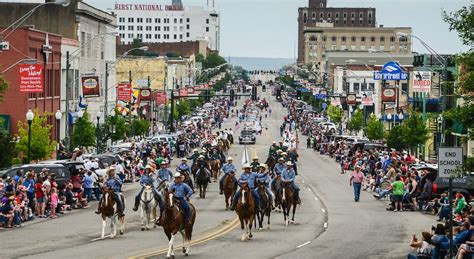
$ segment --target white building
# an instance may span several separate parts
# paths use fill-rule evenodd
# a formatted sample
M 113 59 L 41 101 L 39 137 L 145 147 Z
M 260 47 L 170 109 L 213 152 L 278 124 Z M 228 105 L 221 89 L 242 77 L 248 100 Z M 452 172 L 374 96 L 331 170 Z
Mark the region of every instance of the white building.
M 152 4 L 126 4 L 116 3 L 113 11 L 117 16 L 117 23 L 122 45 L 133 43 L 133 39 L 140 39 L 144 42 L 156 43 L 163 42 L 175 42 L 205 40 L 209 42 L 208 47 L 212 50 L 219 51 L 220 33 L 220 21 L 219 14 L 214 10 L 199 6 L 166 5 Z

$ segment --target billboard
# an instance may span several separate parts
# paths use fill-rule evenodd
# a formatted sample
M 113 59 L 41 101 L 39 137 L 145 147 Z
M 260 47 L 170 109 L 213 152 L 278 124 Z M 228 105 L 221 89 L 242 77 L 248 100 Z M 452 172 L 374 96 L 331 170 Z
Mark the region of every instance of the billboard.
M 132 88 L 131 84 L 127 83 L 119 83 L 117 87 L 117 100 L 122 101 L 128 102 L 131 100 L 132 92 Z
M 382 91 L 382 95 L 381 100 L 382 98 L 382 103 L 395 103 L 396 101 L 396 88 L 384 88 Z
M 166 92 L 157 92 L 156 95 L 156 99 L 155 99 L 157 104 L 159 105 L 163 104 L 163 105 L 167 103 L 167 96 Z
M 430 93 L 432 81 L 431 78 L 431 72 L 429 71 L 416 71 L 414 72 L 413 81 L 413 92 L 426 93 Z
M 394 81 L 402 80 L 406 80 L 408 76 L 408 74 L 404 71 L 403 70 L 399 63 L 398 63 L 394 61 L 390 61 L 386 63 L 385 63 L 381 71 L 374 71 L 374 80 L 396 80 Z
M 43 68 L 43 64 L 19 64 L 19 84 L 20 92 L 43 92 L 44 86 Z
M 332 106 L 337 106 L 341 105 L 341 101 L 339 97 L 331 97 L 331 100 L 330 101 Z
M 348 94 L 346 100 L 346 104 L 349 105 L 356 105 L 357 101 L 356 96 L 356 94 Z
M 100 96 L 100 92 L 99 77 L 97 76 L 84 76 L 81 78 L 82 92 L 83 96 L 86 97 L 98 97 Z
M 364 106 L 373 106 L 374 102 L 373 98 L 370 94 L 370 96 L 368 96 L 365 94 L 364 94 L 361 99 L 361 104 Z
M 140 91 L 140 95 L 139 97 L 140 101 L 151 101 L 151 94 L 152 94 L 150 89 L 141 89 Z

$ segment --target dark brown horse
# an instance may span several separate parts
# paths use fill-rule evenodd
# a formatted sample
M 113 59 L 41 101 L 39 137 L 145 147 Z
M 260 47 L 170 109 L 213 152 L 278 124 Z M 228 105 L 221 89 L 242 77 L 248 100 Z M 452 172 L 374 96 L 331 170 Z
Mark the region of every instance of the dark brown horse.
M 292 222 L 294 222 L 294 218 L 297 204 L 297 199 L 296 201 L 295 196 L 290 182 L 284 182 L 282 183 L 281 194 L 281 206 L 283 211 L 285 224 L 287 227 L 289 223 L 289 216 L 291 208 L 293 208 L 292 215 Z
M 174 198 L 174 192 L 166 191 L 164 196 L 165 208 L 161 220 L 161 224 L 166 235 L 169 241 L 169 246 L 167 254 L 167 258 L 174 258 L 174 239 L 175 235 L 179 232 L 182 236 L 183 240 L 182 250 L 185 255 L 189 255 L 190 248 L 190 244 L 192 236 L 193 226 L 195 222 L 196 215 L 196 211 L 194 206 L 190 202 L 189 204 L 191 211 L 191 215 L 190 222 L 186 222 L 184 213 L 183 209 L 179 206 L 179 202 Z
M 220 173 L 221 165 L 221 161 L 219 159 L 215 159 L 210 161 L 210 166 L 212 175 L 214 182 L 216 182 L 218 177 Z
M 226 206 L 226 210 L 228 210 L 229 206 L 229 204 L 236 191 L 236 183 L 234 177 L 234 176 L 229 173 L 224 176 L 225 178 L 223 184 L 223 189 L 225 200 Z
M 253 222 L 255 218 L 256 208 L 254 198 L 250 189 L 247 183 L 240 185 L 241 196 L 237 203 L 236 209 L 236 213 L 238 214 L 240 221 L 241 225 L 241 229 L 245 229 L 245 233 L 242 234 L 241 241 L 243 242 L 253 237 L 252 232 L 252 228 Z
M 281 193 L 280 191 L 282 187 L 282 184 L 281 175 L 276 175 L 275 178 L 275 184 L 271 186 L 272 191 L 275 195 L 275 207 L 277 208 L 278 212 L 281 212 Z
M 259 226 L 259 230 L 263 230 L 263 224 L 265 216 L 267 216 L 268 222 L 267 220 L 268 227 L 266 228 L 270 229 L 270 217 L 272 209 L 272 204 L 271 197 L 268 196 L 266 189 L 266 183 L 262 181 L 257 181 L 257 191 L 260 197 L 260 206 L 257 211 L 257 217 Z
M 274 168 L 277 162 L 275 158 L 272 156 L 268 156 L 268 157 L 265 163 L 268 167 L 271 173 L 273 174 L 274 170 Z
M 102 231 L 101 238 L 104 239 L 105 235 L 106 221 L 107 217 L 111 219 L 111 233 L 110 237 L 115 239 L 117 228 L 116 226 L 117 222 L 117 217 L 120 224 L 120 235 L 123 235 L 124 231 L 125 220 L 124 215 L 118 216 L 118 209 L 115 208 L 116 203 L 116 199 L 122 199 L 123 206 L 125 206 L 123 197 L 117 197 L 113 190 L 105 187 L 102 190 L 102 199 L 99 206 L 100 206 L 99 211 L 100 209 L 102 220 Z

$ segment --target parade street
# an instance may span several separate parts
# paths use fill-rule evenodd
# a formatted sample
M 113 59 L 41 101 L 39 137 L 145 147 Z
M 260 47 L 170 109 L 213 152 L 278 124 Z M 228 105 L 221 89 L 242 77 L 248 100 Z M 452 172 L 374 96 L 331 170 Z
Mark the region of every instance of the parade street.
M 341 175 L 339 166 L 331 157 L 323 156 L 300 145 L 297 182 L 301 189 L 302 204 L 296 210 L 295 223 L 285 227 L 282 214 L 274 211 L 271 215 L 271 227 L 264 226 L 264 230 L 254 232 L 254 238 L 246 242 L 240 242 L 241 230 L 234 211 L 225 211 L 224 197 L 218 194 L 218 183 L 212 183 L 206 200 L 195 196 L 191 200 L 197 209 L 197 216 L 191 249 L 191 258 L 207 258 L 211 255 L 216 258 L 370 258 L 403 258 L 407 248 L 407 241 L 412 233 L 423 231 L 423 222 L 430 221 L 429 217 L 417 212 L 397 213 L 385 210 L 386 201 L 376 201 L 370 193 L 362 193 L 361 202 L 354 203 L 348 175 Z M 160 227 L 147 231 L 140 231 L 140 213 L 131 211 L 132 200 L 138 188 L 138 184 L 126 185 L 124 193 L 127 199 L 125 235 L 110 239 L 100 240 L 101 218 L 90 209 L 77 210 L 56 220 L 35 220 L 23 228 L 10 232 L 9 237 L 1 242 L 10 249 L 2 251 L 2 257 L 35 258 L 88 258 L 92 256 L 96 258 L 163 258 L 167 248 L 167 239 Z M 262 135 L 257 137 L 257 144 L 248 148 L 251 158 L 255 153 L 262 160 L 266 160 L 268 147 L 273 141 L 280 139 L 278 129 L 286 110 L 267 93 L 260 93 L 262 98 L 267 98 L 273 110 L 271 118 L 264 118 L 262 122 L 264 129 Z M 235 143 L 229 152 L 239 168 L 244 146 Z M 223 128 L 235 126 L 235 119 L 230 119 L 223 124 Z M 97 203 L 92 203 L 92 208 L 96 209 Z M 173 169 L 178 161 L 173 161 L 172 165 Z M 176 244 L 181 244 L 180 236 Z M 183 255 L 177 252 L 177 257 Z M 238 136 L 238 129 L 234 134 Z

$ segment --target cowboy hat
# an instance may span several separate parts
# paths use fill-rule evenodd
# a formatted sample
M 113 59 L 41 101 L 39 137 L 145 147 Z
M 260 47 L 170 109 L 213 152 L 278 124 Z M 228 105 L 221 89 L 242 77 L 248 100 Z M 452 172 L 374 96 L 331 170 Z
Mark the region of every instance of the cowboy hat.
M 258 156 L 254 156 L 253 159 L 254 160 L 258 160 L 260 158 Z
M 281 155 L 289 155 L 285 152 L 282 152 Z
M 80 149 L 76 147 L 73 151 L 76 152 L 76 151 L 80 151 Z
M 280 161 L 285 161 L 285 159 L 281 157 L 277 160 Z
M 262 167 L 266 169 L 269 167 L 265 164 L 263 163 L 262 163 L 258 165 L 260 166 L 258 167 Z
M 233 161 L 233 158 L 229 156 L 227 159 L 227 161 Z
M 197 158 L 205 158 L 204 155 L 201 155 Z
M 289 161 L 285 164 L 288 166 L 293 166 L 293 163 L 290 161 Z
M 193 149 L 193 152 L 198 152 L 198 149 Z
M 152 169 L 154 168 L 150 165 L 146 165 L 146 169 Z
M 167 165 L 167 161 L 165 160 L 164 160 L 159 164 L 162 165 Z
M 248 163 L 247 163 L 243 165 L 242 169 L 248 169 L 252 168 L 250 164 Z
M 178 178 L 182 177 L 182 174 L 178 172 L 177 171 L 174 175 L 174 178 Z
M 282 153 L 284 151 L 280 150 L 275 151 L 278 153 Z
M 184 157 L 180 160 L 183 161 L 187 161 L 187 158 Z

